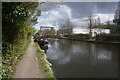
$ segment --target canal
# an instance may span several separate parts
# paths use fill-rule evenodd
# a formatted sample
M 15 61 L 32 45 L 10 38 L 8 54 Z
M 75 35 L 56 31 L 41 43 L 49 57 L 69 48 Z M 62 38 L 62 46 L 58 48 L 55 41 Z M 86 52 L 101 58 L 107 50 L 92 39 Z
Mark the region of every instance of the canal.
M 77 41 L 61 39 L 49 39 L 49 48 L 46 53 L 48 61 L 52 63 L 53 64 L 52 68 L 55 75 L 55 77 L 60 78 L 117 78 L 118 76 L 118 46 L 109 44 L 92 43 Z

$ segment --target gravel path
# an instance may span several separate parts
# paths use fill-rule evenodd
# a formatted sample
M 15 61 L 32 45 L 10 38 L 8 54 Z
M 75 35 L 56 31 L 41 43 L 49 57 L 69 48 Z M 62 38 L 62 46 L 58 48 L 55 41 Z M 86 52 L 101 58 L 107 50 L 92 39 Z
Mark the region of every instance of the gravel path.
M 33 38 L 31 38 L 31 41 L 24 55 L 16 68 L 16 71 L 13 77 L 14 78 L 44 78 L 44 76 L 41 70 L 40 69 L 39 62 L 36 56 L 36 50 Z

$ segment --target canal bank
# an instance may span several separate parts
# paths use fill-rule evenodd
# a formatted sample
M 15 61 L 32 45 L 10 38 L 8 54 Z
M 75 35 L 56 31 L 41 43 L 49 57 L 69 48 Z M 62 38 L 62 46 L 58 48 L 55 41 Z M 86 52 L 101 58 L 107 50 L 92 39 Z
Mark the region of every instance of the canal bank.
M 89 40 L 85 40 L 75 39 L 71 39 L 66 37 L 62 37 L 57 39 L 63 39 L 72 40 L 85 42 L 94 43 L 106 44 L 119 45 L 120 45 L 120 42 L 116 42 L 108 41 L 101 41 L 91 40 L 93 39 Z
M 110 41 L 98 41 L 94 39 L 83 40 L 79 39 L 75 38 L 77 39 L 73 38 L 63 37 L 52 37 L 53 39 L 64 39 L 77 41 L 87 42 L 91 43 L 95 43 L 106 44 L 119 45 L 120 45 L 120 42 Z M 51 37 L 50 37 L 50 38 L 51 38 Z
M 120 35 L 118 34 L 99 34 L 93 37 L 91 36 L 93 35 L 87 34 L 71 34 L 66 36 L 56 35 L 47 35 L 48 38 L 54 38 L 61 39 L 65 39 L 79 41 L 87 42 L 94 43 L 106 44 L 119 45 L 120 45 Z
M 48 65 L 47 60 L 45 56 L 46 56 L 46 54 L 42 52 L 38 44 L 36 43 L 35 45 L 37 49 L 37 55 L 39 61 L 40 61 L 39 65 L 40 63 L 40 67 L 45 76 L 45 78 L 49 79 L 50 80 L 56 80 L 56 79 L 53 73 L 52 68 Z

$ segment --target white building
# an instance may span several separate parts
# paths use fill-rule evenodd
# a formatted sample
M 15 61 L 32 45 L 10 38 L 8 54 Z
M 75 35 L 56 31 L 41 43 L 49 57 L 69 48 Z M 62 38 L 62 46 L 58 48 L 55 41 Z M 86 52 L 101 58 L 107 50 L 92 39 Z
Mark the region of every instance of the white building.
M 94 35 L 102 33 L 109 34 L 110 33 L 110 29 L 92 29 L 92 36 L 96 36 Z M 84 34 L 88 34 L 89 33 L 89 29 L 73 29 L 73 33 L 76 34 L 81 34 L 79 33 Z

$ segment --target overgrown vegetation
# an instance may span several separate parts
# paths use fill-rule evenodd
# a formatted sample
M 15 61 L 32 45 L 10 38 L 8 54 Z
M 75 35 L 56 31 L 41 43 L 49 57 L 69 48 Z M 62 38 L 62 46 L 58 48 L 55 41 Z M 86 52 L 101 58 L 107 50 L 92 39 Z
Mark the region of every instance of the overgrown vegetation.
M 36 8 L 38 5 L 38 3 L 34 2 L 5 2 L 7 3 L 2 3 L 2 27 L 3 25 L 2 32 L 3 32 L 2 35 L 2 65 L 0 65 L 1 69 L 2 69 L 1 72 L 2 75 L 1 78 L 5 78 L 9 79 L 14 71 L 15 70 L 15 66 L 18 61 L 19 61 L 21 57 L 24 53 L 25 48 L 26 49 L 31 37 L 35 31 L 35 29 L 31 26 L 37 23 L 37 16 L 40 16 L 40 11 L 37 11 Z
M 120 34 L 97 34 L 99 35 L 95 35 L 97 36 L 95 37 L 97 41 L 107 41 L 116 42 L 120 42 Z
M 40 64 L 40 67 L 42 71 L 45 75 L 45 79 L 46 78 L 49 80 L 56 80 L 55 76 L 54 76 L 52 71 L 50 67 L 49 68 L 48 64 L 45 59 L 45 53 L 41 52 L 40 48 L 36 42 L 37 54 Z
M 2 78 L 6 78 L 9 79 L 12 75 L 15 70 L 16 63 L 21 59 L 21 57 L 24 53 L 24 51 L 27 47 L 29 43 L 29 40 L 24 40 L 24 43 L 23 43 L 19 45 L 14 45 L 7 43 L 3 43 L 3 48 L 2 46 L 3 50 L 2 49 L 3 52 L 1 53 L 5 53 L 7 54 L 3 54 L 2 57 Z
M 59 35 L 47 35 L 47 37 L 52 38 L 60 38 L 69 39 L 73 39 L 84 40 L 88 40 L 92 38 L 92 35 L 90 34 L 71 34 L 66 37 Z

